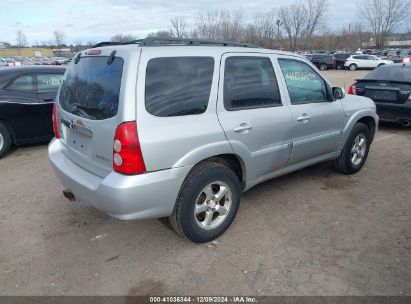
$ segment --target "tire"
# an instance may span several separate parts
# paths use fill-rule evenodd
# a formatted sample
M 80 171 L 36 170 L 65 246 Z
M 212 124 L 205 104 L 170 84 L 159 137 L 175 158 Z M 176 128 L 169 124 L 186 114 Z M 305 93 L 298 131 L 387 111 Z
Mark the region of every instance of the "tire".
M 338 171 L 344 174 L 353 174 L 361 170 L 366 161 L 368 155 L 371 139 L 370 131 L 366 125 L 362 123 L 357 123 L 353 128 L 351 132 L 339 157 L 335 160 L 334 165 L 337 170 Z M 361 140 L 365 140 L 365 142 L 361 145 Z
M 349 67 L 350 70 L 353 71 L 357 70 L 358 68 L 359 67 L 355 64 L 350 64 Z
M 0 158 L 1 158 L 8 153 L 7 152 L 10 150 L 11 144 L 11 138 L 9 133 L 5 126 L 1 123 L 0 124 Z
M 205 243 L 213 240 L 226 231 L 233 221 L 235 217 L 240 204 L 241 189 L 239 180 L 235 173 L 229 168 L 223 165 L 209 162 L 198 164 L 193 170 L 186 179 L 182 186 L 179 194 L 172 214 L 169 218 L 170 225 L 175 232 L 181 236 L 186 238 L 195 243 Z M 220 201 L 215 197 L 219 195 Z M 223 214 L 224 209 L 228 212 Z M 197 211 L 194 210 L 197 205 Z
M 327 70 L 328 69 L 327 65 L 323 64 L 320 64 L 319 70 L 320 69 L 322 71 Z

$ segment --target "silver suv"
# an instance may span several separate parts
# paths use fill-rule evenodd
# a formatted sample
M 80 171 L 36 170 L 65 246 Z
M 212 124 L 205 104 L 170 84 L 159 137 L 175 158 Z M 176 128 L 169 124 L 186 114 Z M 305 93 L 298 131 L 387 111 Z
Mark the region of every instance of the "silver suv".
M 147 38 L 125 44 L 103 43 L 76 55 L 66 72 L 53 111 L 55 138 L 49 145 L 49 158 L 58 177 L 66 188 L 65 196 L 84 200 L 105 213 L 122 220 L 160 218 L 167 221 L 176 232 L 194 242 L 208 242 L 221 235 L 232 223 L 239 207 L 241 193 L 266 180 L 324 161 L 335 160 L 335 166 L 340 172 L 351 174 L 360 170 L 364 164 L 378 124 L 374 102 L 364 97 L 345 95 L 344 90 L 332 86 L 307 59 L 292 53 L 251 47 L 244 44 L 178 39 Z

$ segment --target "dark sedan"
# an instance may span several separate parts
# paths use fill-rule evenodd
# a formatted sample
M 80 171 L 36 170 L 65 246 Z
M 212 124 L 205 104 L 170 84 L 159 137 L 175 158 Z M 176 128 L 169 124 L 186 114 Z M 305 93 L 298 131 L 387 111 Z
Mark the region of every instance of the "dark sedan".
M 411 64 L 405 63 L 407 64 L 398 64 L 384 65 L 370 72 L 364 79 L 358 80 L 349 88 L 348 93 L 369 97 L 369 98 L 373 99 L 377 107 L 377 112 L 380 117 L 380 120 L 385 121 L 397 122 L 407 127 L 411 125 Z
M 23 144 L 48 141 L 53 137 L 52 110 L 55 96 L 62 80 L 65 69 L 61 67 L 23 66 L 24 67 L 2 68 L 0 71 L 0 157 L 6 154 L 12 144 L 19 145 Z

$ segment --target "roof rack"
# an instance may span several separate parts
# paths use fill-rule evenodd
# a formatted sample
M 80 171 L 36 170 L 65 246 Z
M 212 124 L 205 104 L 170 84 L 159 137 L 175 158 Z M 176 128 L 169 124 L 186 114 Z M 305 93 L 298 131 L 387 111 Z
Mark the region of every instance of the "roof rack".
M 225 46 L 240 47 L 257 48 L 261 48 L 260 46 L 247 43 L 231 41 L 206 40 L 202 39 L 177 38 L 152 37 L 147 37 L 147 38 L 135 40 L 127 42 L 101 42 L 93 46 L 93 48 L 98 47 L 106 46 L 119 45 L 138 44 L 141 46 L 164 46 L 175 45 L 194 46 L 207 45 L 211 46 L 216 45 Z

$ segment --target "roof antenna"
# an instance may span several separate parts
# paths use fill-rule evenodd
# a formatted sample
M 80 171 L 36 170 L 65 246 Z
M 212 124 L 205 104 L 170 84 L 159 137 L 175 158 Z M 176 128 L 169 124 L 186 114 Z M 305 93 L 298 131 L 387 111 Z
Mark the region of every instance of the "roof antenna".
M 75 57 L 74 62 L 76 64 L 80 61 L 81 55 L 81 53 L 77 53 L 79 54 Z
M 114 52 L 113 50 L 107 60 L 107 64 L 110 65 L 112 64 L 115 58 L 116 51 L 114 49 Z

